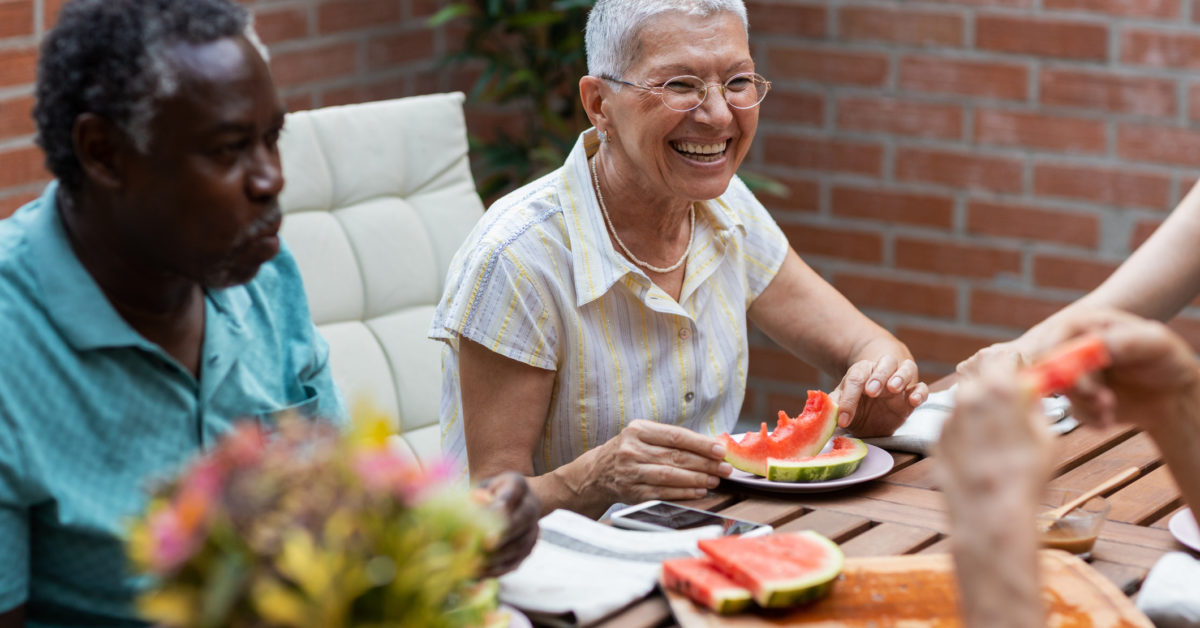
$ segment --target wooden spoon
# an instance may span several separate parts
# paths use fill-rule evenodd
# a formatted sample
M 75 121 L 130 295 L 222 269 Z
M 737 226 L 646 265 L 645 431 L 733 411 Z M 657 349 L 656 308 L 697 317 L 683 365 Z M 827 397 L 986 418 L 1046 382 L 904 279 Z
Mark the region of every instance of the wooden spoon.
M 1098 485 L 1082 493 L 1077 497 L 1057 508 L 1039 515 L 1039 520 L 1044 526 L 1048 527 L 1055 521 L 1061 518 L 1091 499 L 1137 476 L 1141 472 L 1137 466 L 1131 466 Z

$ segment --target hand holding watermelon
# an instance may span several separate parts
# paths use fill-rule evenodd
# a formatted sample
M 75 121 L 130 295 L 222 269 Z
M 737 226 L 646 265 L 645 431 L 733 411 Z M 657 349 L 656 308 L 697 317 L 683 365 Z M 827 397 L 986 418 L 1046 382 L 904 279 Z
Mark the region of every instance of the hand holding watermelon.
M 840 408 L 837 424 L 862 437 L 887 436 L 892 434 L 905 420 L 914 408 L 921 404 L 928 396 L 928 387 L 918 379 L 918 370 L 914 361 L 907 357 L 899 362 L 890 353 L 877 358 L 859 360 L 848 369 L 840 384 L 831 395 Z

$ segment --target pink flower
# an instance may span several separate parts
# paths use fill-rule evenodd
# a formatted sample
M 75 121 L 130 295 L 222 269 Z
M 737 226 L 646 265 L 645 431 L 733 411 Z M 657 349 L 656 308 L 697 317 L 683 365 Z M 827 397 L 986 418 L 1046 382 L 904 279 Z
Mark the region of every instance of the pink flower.
M 355 456 L 354 470 L 368 490 L 375 492 L 391 492 L 407 503 L 413 503 L 421 498 L 425 491 L 431 484 L 427 473 L 416 463 L 382 448 L 360 452 Z
M 159 573 L 171 571 L 188 560 L 198 545 L 199 536 L 195 534 L 184 525 L 175 509 L 168 507 L 153 513 L 148 520 L 149 531 L 152 541 L 152 553 L 150 558 L 153 569 Z

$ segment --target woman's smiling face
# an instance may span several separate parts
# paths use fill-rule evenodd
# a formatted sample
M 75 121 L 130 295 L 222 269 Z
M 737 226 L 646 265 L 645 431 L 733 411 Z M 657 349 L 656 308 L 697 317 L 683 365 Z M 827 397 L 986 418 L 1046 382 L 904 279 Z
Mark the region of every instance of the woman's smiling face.
M 648 21 L 639 34 L 639 52 L 633 66 L 620 79 L 648 87 L 657 87 L 672 78 L 684 75 L 697 76 L 709 84 L 707 97 L 698 108 L 683 113 L 667 108 L 657 94 L 625 86 L 606 100 L 605 108 L 611 124 L 606 125 L 613 133 L 611 148 L 617 179 L 651 199 L 688 201 L 707 200 L 721 195 L 747 153 L 757 128 L 758 108 L 742 109 L 731 108 L 717 87 L 734 75 L 755 70 L 742 20 L 730 13 L 722 12 L 703 17 L 669 11 Z

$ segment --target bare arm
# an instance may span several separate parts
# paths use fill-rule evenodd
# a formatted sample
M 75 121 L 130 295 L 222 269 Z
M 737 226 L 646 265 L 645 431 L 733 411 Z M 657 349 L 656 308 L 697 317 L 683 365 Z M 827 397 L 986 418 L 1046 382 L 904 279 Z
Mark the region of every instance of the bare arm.
M 777 275 L 749 309 L 749 318 L 782 347 L 831 374 L 845 376 L 838 388 L 838 402 L 844 417 L 839 417 L 839 424 L 867 436 L 889 434 L 900 424 L 911 410 L 927 397 L 927 387 L 918 381 L 917 367 L 906 347 L 888 332 L 862 314 L 842 295 L 818 275 L 790 249 Z
M 540 501 L 543 514 L 562 507 L 596 517 L 615 501 L 636 502 L 652 499 L 678 500 L 700 497 L 733 470 L 723 459 L 726 451 L 716 440 L 677 426 L 638 420 L 631 422 L 617 437 L 588 451 L 575 460 L 548 473 L 528 479 L 530 488 Z M 464 338 L 460 340 L 460 370 L 465 436 L 472 479 L 478 480 L 512 470 L 533 477 L 533 456 L 547 420 L 556 372 L 533 367 L 501 355 Z

